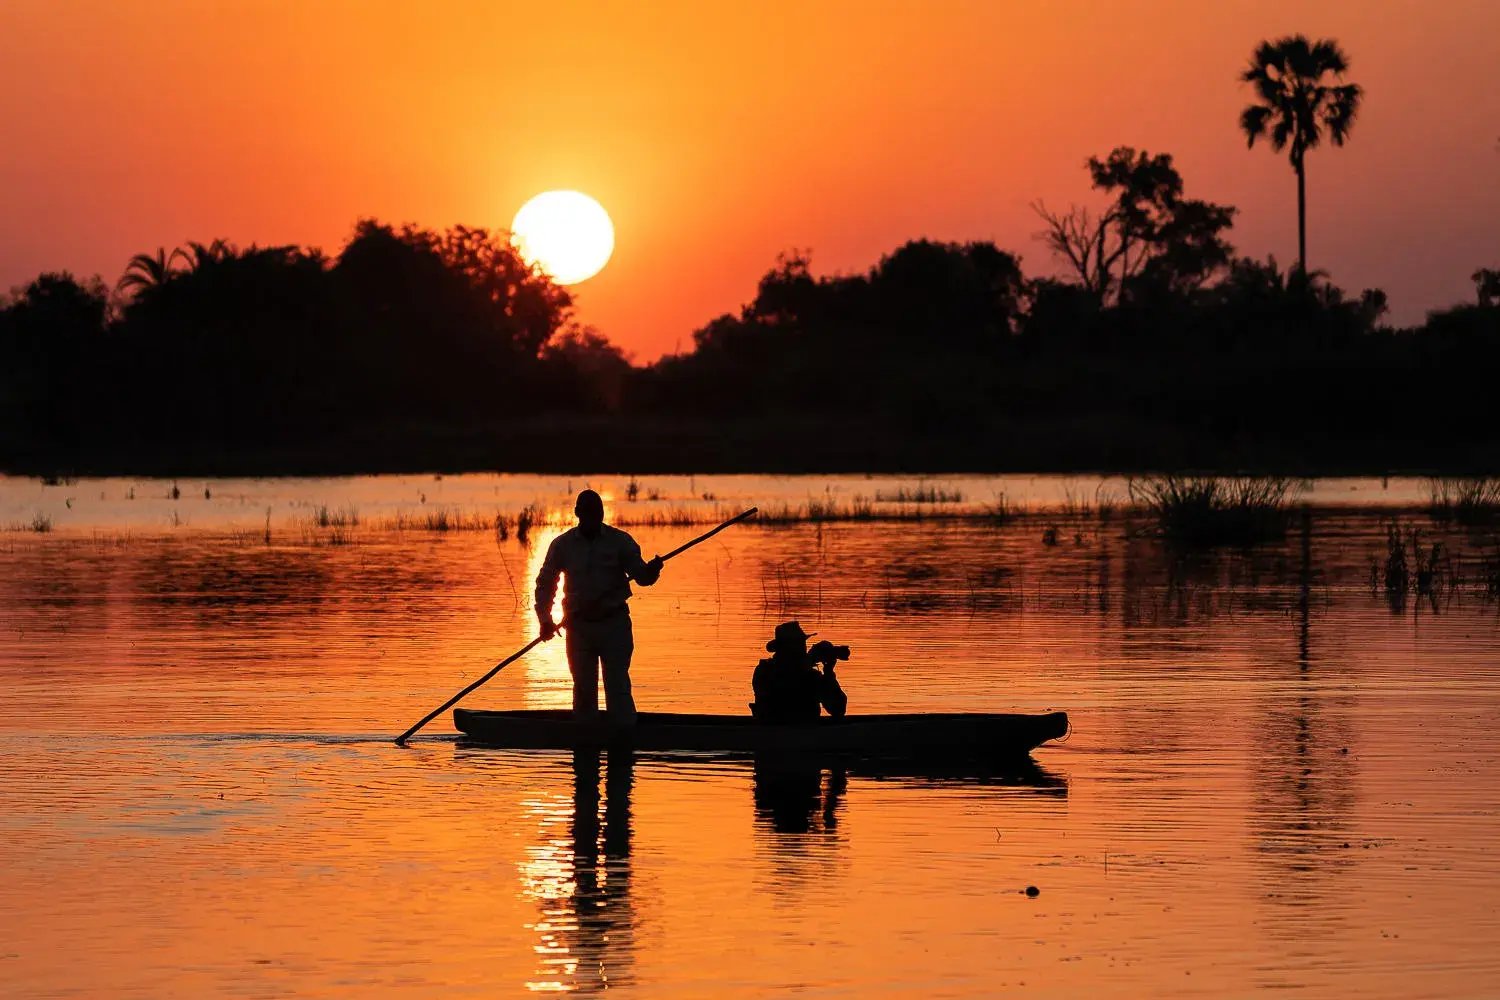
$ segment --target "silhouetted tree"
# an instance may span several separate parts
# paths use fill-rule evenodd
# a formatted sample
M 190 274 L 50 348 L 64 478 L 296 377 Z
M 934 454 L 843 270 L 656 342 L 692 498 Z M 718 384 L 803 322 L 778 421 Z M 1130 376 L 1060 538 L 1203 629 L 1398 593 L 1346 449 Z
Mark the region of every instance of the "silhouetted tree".
M 615 411 L 621 407 L 627 382 L 634 371 L 627 355 L 596 330 L 585 326 L 573 326 L 549 341 L 542 353 L 542 360 L 552 370 L 553 404 L 556 409 L 580 412 Z
M 1244 108 L 1239 122 L 1251 148 L 1259 138 L 1267 138 L 1275 151 L 1289 150 L 1289 160 L 1298 178 L 1298 267 L 1306 269 L 1305 157 L 1308 151 L 1319 146 L 1325 130 L 1336 147 L 1345 144 L 1361 103 L 1362 91 L 1358 85 L 1324 82 L 1330 78 L 1340 80 L 1348 67 L 1348 59 L 1334 40 L 1323 39 L 1313 42 L 1299 34 L 1260 44 L 1241 79 L 1253 85 L 1259 102 Z
M 250 247 L 240 252 L 223 244 L 212 252 L 183 251 L 192 267 L 176 271 L 168 282 L 140 291 L 124 310 L 117 337 L 120 359 L 136 368 L 133 389 L 139 400 L 130 407 L 147 436 L 167 432 L 211 446 L 277 439 L 292 429 L 311 430 L 320 423 L 310 415 L 337 398 L 336 369 L 330 358 L 327 262 L 321 253 L 292 246 Z
M 525 263 L 507 237 L 489 233 L 486 229 L 453 226 L 433 242 L 443 263 L 451 270 L 463 276 L 484 305 L 480 318 L 485 327 L 482 334 L 505 340 L 519 355 L 535 359 L 571 315 L 572 301 L 570 293 L 547 277 L 541 270 Z
M 1478 303 L 1482 308 L 1500 304 L 1500 269 L 1479 268 L 1470 276 L 1475 285 Z
M 23 288 L 13 291 L 10 302 L 0 310 L 0 354 L 5 370 L 0 376 L 0 418 L 12 427 L 27 427 L 37 440 L 71 448 L 85 428 L 94 405 L 91 391 L 94 371 L 98 365 L 108 307 L 108 290 L 98 277 L 80 283 L 68 272 L 44 273 Z
M 1111 196 L 1112 202 L 1097 215 L 1078 205 L 1056 214 L 1039 201 L 1032 206 L 1047 226 L 1041 237 L 1054 253 L 1068 263 L 1085 289 L 1103 303 L 1128 297 L 1133 285 L 1165 290 L 1178 296 L 1199 288 L 1228 263 L 1233 249 L 1221 235 L 1232 226 L 1234 208 L 1204 201 L 1183 199 L 1183 181 L 1167 153 L 1154 155 L 1121 146 L 1104 158 L 1092 157 L 1087 161 L 1093 187 Z
M 221 238 L 214 240 L 207 244 L 190 240 L 186 250 L 179 249 L 173 254 L 180 254 L 189 270 L 196 270 L 206 265 L 220 262 L 236 255 L 238 251 L 232 244 Z
M 894 336 L 907 340 L 919 336 L 927 347 L 945 347 L 993 345 L 997 339 L 1013 332 L 1024 290 L 1024 278 L 1017 258 L 990 243 L 976 242 L 961 244 L 919 240 L 908 242 L 881 260 L 869 275 L 869 286 L 877 316 Z
M 162 286 L 173 276 L 175 262 L 186 257 L 180 249 L 174 249 L 170 253 L 160 246 L 155 253 L 139 253 L 132 257 L 115 287 L 116 291 L 123 294 L 135 294 Z
M 794 249 L 778 254 L 775 264 L 758 282 L 756 296 L 745 314 L 763 324 L 777 326 L 795 324 L 815 317 L 823 291 L 819 282 L 810 274 L 810 257 L 806 251 Z
M 1264 262 L 1246 258 L 1234 261 L 1223 281 L 1212 290 L 1211 300 L 1216 307 L 1215 320 L 1222 330 L 1233 330 L 1247 342 L 1284 337 L 1330 342 L 1370 332 L 1387 310 L 1386 293 L 1377 289 L 1365 289 L 1358 298 L 1351 299 L 1321 271 L 1305 271 L 1298 267 L 1284 272 L 1272 256 Z
M 364 408 L 379 407 L 394 415 L 469 420 L 526 407 L 540 388 L 534 383 L 540 351 L 569 321 L 572 300 L 567 291 L 522 261 L 509 242 L 482 229 L 457 226 L 441 234 L 408 225 L 399 229 L 369 219 L 360 222 L 332 272 L 344 340 L 360 346 L 349 353 Z

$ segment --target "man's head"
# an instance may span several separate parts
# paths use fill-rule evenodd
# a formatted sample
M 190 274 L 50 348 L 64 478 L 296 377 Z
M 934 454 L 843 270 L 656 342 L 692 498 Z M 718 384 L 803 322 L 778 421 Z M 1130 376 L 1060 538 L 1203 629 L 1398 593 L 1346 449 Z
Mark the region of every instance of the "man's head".
M 604 509 L 602 499 L 599 494 L 591 489 L 585 489 L 578 494 L 574 510 L 581 531 L 587 536 L 592 537 L 598 533 L 604 521 Z
M 817 633 L 806 633 L 797 620 L 781 623 L 776 627 L 773 639 L 767 643 L 766 648 L 768 652 L 792 655 L 807 652 L 806 640 Z

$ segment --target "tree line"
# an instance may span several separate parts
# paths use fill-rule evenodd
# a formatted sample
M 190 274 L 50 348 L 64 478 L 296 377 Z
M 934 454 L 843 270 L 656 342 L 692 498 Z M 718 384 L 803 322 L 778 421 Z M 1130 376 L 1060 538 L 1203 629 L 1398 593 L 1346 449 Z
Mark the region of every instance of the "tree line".
M 1475 270 L 1475 302 L 1431 314 L 1421 327 L 1393 329 L 1381 290 L 1344 291 L 1306 263 L 1304 178 L 1311 149 L 1348 140 L 1362 96 L 1336 43 L 1294 36 L 1258 46 L 1243 77 L 1256 95 L 1239 120 L 1245 138 L 1285 152 L 1298 179 L 1299 256 L 1293 266 L 1239 256 L 1231 242 L 1236 208 L 1193 197 L 1170 155 L 1121 146 L 1084 162 L 1094 207 L 1033 205 L 1062 277 L 1026 273 L 1020 255 L 987 242 L 908 241 L 862 273 L 815 276 L 808 252 L 786 252 L 760 280 L 750 303 L 697 329 L 692 351 L 638 367 L 599 333 L 577 322 L 570 293 L 521 260 L 504 235 L 458 225 L 441 232 L 362 219 L 336 257 L 298 246 L 238 248 L 222 239 L 134 256 L 117 285 L 44 273 L 0 302 L 0 467 L 25 470 L 342 471 L 443 467 L 568 469 L 1109 468 L 1272 465 L 1335 469 L 1489 464 L 1490 383 L 1500 358 L 1500 269 Z
M 0 347 L 7 362 L 0 380 L 5 449 L 13 454 L 60 456 L 180 450 L 182 454 L 312 445 L 353 433 L 373 436 L 513 415 L 543 405 L 587 414 L 616 406 L 630 364 L 602 336 L 575 321 L 569 292 L 523 262 L 504 236 L 460 225 L 441 232 L 362 219 L 336 259 L 299 246 L 239 247 L 222 240 L 136 255 L 113 291 L 96 278 L 82 282 L 65 273 L 46 273 L 10 295 L 0 310 Z

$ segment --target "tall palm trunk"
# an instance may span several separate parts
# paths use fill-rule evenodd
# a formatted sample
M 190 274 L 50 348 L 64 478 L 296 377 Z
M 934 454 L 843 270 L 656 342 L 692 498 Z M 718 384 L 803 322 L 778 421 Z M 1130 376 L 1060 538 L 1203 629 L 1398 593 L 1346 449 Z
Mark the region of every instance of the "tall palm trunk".
M 1305 238 L 1306 224 L 1305 181 L 1305 165 L 1300 159 L 1296 167 L 1298 195 L 1299 259 L 1299 268 L 1306 274 L 1306 242 Z

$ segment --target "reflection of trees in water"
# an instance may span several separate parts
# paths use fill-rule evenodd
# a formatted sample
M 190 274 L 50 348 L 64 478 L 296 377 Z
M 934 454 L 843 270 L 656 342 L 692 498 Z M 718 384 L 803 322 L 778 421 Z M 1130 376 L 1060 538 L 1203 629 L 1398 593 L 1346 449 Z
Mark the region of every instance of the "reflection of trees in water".
M 1297 656 L 1287 669 L 1297 694 L 1289 700 L 1283 690 L 1262 701 L 1262 718 L 1258 728 L 1259 755 L 1251 764 L 1252 809 L 1248 818 L 1255 854 L 1265 871 L 1266 898 L 1277 913 L 1267 928 L 1272 937 L 1284 941 L 1311 940 L 1311 931 L 1341 922 L 1341 908 L 1329 905 L 1336 890 L 1336 877 L 1353 866 L 1348 851 L 1360 845 L 1350 841 L 1357 775 L 1349 749 L 1352 733 L 1335 712 L 1340 706 L 1320 683 L 1318 662 L 1314 659 L 1311 533 L 1309 521 L 1304 517 L 1298 541 Z
M 1319 947 L 1324 935 L 1344 925 L 1349 909 L 1340 904 L 1344 877 L 1353 871 L 1356 851 L 1365 845 L 1354 830 L 1357 773 L 1353 757 L 1347 750 L 1352 734 L 1324 697 L 1312 686 L 1290 702 L 1282 698 L 1264 700 L 1258 731 L 1259 751 L 1250 763 L 1251 804 L 1247 822 L 1261 906 L 1268 917 L 1260 922 L 1267 936 L 1289 954 Z
M 631 799 L 634 759 L 629 749 L 611 749 L 604 761 L 605 787 L 601 820 L 601 753 L 597 750 L 578 750 L 573 753 L 573 792 L 571 808 L 565 812 L 570 834 L 565 838 L 549 838 L 545 829 L 528 865 L 527 891 L 541 904 L 541 914 L 532 927 L 540 938 L 536 948 L 541 960 L 538 979 L 528 985 L 533 990 L 577 990 L 589 994 L 630 983 L 634 959 L 634 913 L 630 898 L 631 866 Z M 555 812 L 552 820 L 564 818 Z
M 816 558 L 785 560 L 765 556 L 759 564 L 762 610 L 768 614 L 813 614 L 814 608 L 863 609 L 902 618 L 972 613 L 996 620 L 1038 612 L 1096 615 L 1129 628 L 1198 624 L 1234 615 L 1280 615 L 1288 611 L 1288 596 L 1300 583 L 1298 511 L 1285 537 L 1250 546 L 1191 547 L 1172 544 L 1129 513 L 1106 517 L 1072 514 L 1020 516 L 999 523 L 977 520 L 818 527 Z M 1310 513 L 1314 539 L 1312 600 L 1326 606 L 1338 595 L 1371 588 L 1372 566 L 1387 559 L 1386 521 L 1368 511 Z M 1423 594 L 1423 613 L 1433 611 L 1433 595 L 1441 593 L 1444 608 L 1460 595 L 1500 595 L 1500 560 L 1492 537 L 1435 525 L 1421 530 L 1424 565 L 1431 564 L 1434 545 L 1442 554 L 1432 591 L 1422 591 L 1419 571 L 1413 569 L 1411 592 Z M 855 535 L 879 533 L 879 546 Z
M 879 528 L 883 545 L 875 546 L 843 537 L 868 526 L 842 526 L 821 535 L 817 558 L 783 561 L 767 557 L 759 565 L 763 609 L 769 614 L 801 612 L 811 616 L 813 607 L 862 608 L 890 615 L 915 616 L 966 613 L 998 618 L 1035 612 L 1086 613 L 1119 620 L 1125 627 L 1197 623 L 1229 614 L 1285 612 L 1288 592 L 1297 586 L 1298 558 L 1296 530 L 1283 539 L 1248 547 L 1187 548 L 1170 544 L 1132 517 L 1063 515 L 1018 517 L 1004 522 L 923 522 Z M 1319 547 L 1314 599 L 1327 602 L 1334 588 L 1367 579 L 1369 553 L 1385 543 L 1369 517 L 1325 515 L 1317 523 L 1333 543 Z M 1043 543 L 1045 531 L 1056 543 Z
M 1122 623 L 1125 627 L 1199 624 L 1232 614 L 1283 614 L 1300 593 L 1301 581 L 1299 563 L 1285 544 L 1247 549 L 1177 550 L 1151 539 L 1128 540 L 1122 547 L 1119 610 Z M 1310 599 L 1316 602 L 1329 602 L 1322 574 L 1315 571 Z

